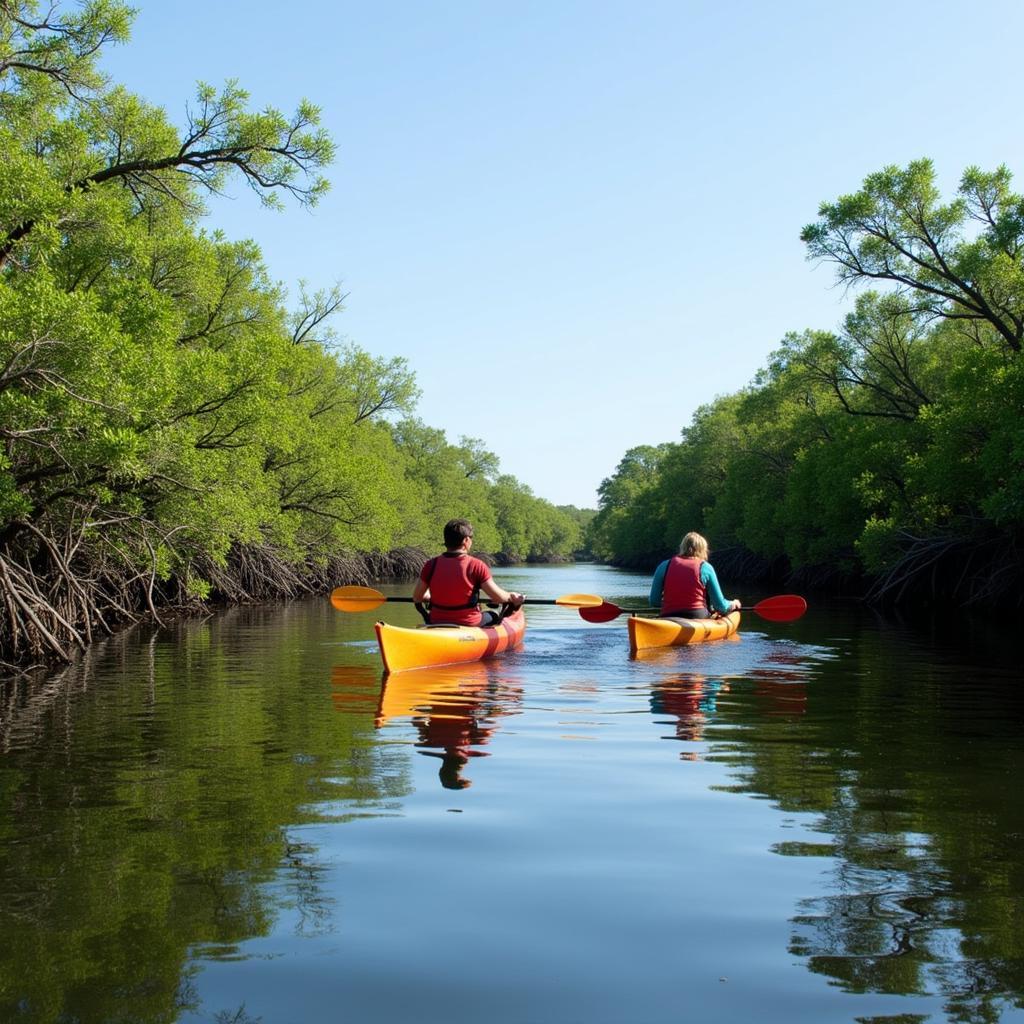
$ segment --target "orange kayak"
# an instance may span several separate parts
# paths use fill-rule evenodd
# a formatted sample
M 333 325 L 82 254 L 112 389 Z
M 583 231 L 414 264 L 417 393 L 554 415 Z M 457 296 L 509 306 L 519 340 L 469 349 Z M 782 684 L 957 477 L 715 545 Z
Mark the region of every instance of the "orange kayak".
M 493 627 L 442 626 L 410 628 L 393 626 L 379 621 L 374 624 L 385 672 L 393 672 L 478 661 L 517 646 L 522 640 L 526 625 L 524 612 L 520 608 Z
M 725 616 L 709 619 L 651 618 L 632 616 L 627 620 L 631 653 L 653 648 L 682 645 L 722 639 L 732 635 L 738 630 L 741 616 L 739 612 L 733 612 Z

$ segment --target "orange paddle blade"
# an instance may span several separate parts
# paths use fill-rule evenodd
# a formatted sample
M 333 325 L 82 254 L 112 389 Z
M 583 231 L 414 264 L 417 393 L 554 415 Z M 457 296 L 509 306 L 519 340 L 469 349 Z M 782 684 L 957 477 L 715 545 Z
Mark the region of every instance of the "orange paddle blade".
M 335 588 L 330 595 L 331 604 L 338 610 L 345 612 L 360 612 L 372 610 L 385 602 L 387 598 L 380 592 L 366 587 L 352 585 Z

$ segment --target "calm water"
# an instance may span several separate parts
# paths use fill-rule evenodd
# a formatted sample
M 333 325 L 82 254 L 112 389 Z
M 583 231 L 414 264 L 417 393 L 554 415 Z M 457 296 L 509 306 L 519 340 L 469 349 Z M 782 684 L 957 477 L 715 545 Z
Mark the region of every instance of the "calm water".
M 817 602 L 800 622 L 779 626 L 746 616 L 740 639 L 629 659 L 624 621 L 588 626 L 573 611 L 536 606 L 522 650 L 484 665 L 397 675 L 383 687 L 370 614 L 341 616 L 324 600 L 227 614 L 116 639 L 64 674 L 0 691 L 0 1022 L 441 1022 L 631 1024 L 674 1022 L 1024 1022 L 1024 761 L 1022 676 L 1016 651 L 982 620 L 960 634 L 946 624 L 902 625 L 855 606 Z M 505 570 L 500 581 L 537 597 L 589 590 L 621 603 L 645 594 L 647 578 L 580 565 Z M 390 621 L 413 625 L 415 611 L 397 603 L 382 609 Z

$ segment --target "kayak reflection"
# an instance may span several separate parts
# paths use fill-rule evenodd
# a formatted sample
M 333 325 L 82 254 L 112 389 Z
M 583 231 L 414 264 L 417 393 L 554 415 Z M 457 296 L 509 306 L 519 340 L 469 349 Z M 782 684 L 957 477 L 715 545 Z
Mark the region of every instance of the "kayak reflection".
M 397 720 L 411 719 L 419 737 L 415 745 L 420 754 L 440 758 L 439 779 L 446 789 L 467 789 L 472 782 L 462 774 L 470 758 L 488 756 L 480 747 L 486 745 L 496 730 L 498 718 L 517 713 L 522 701 L 522 687 L 518 679 L 485 662 L 388 675 L 382 683 L 376 724 L 379 729 Z
M 675 735 L 671 738 L 691 742 L 704 740 L 706 727 L 730 705 L 721 706 L 720 698 L 733 691 L 732 712 L 741 704 L 771 719 L 795 720 L 806 712 L 807 696 L 803 675 L 800 671 L 773 667 L 756 671 L 741 677 L 728 676 L 709 678 L 699 674 L 687 673 L 665 677 L 653 686 L 650 696 L 650 706 L 652 714 L 675 717 Z M 683 760 L 699 760 L 696 752 L 685 752 L 680 755 Z
M 651 690 L 650 705 L 653 714 L 670 715 L 675 718 L 675 738 L 686 741 L 699 741 L 703 736 L 705 728 L 717 710 L 717 700 L 720 693 L 728 693 L 729 683 L 722 679 L 711 679 L 698 675 L 685 674 L 664 678 Z M 682 753 L 681 758 L 688 760 L 697 760 L 696 753 Z
M 361 666 L 337 665 L 332 668 L 331 683 L 331 698 L 335 708 L 342 713 L 359 717 L 376 717 L 379 701 L 381 673 L 379 669 Z

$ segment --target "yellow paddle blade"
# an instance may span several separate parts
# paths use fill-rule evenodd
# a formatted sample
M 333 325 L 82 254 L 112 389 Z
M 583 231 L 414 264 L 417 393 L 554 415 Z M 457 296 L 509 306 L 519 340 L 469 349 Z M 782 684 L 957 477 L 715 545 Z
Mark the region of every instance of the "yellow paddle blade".
M 590 594 L 567 594 L 554 599 L 554 604 L 567 607 L 576 608 L 598 607 L 604 603 L 603 598 L 599 596 Z M 526 603 L 530 603 L 528 598 Z
M 354 585 L 335 588 L 330 595 L 331 604 L 338 610 L 345 612 L 360 612 L 372 610 L 388 600 L 383 594 L 373 589 Z

